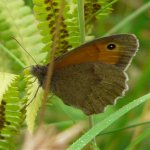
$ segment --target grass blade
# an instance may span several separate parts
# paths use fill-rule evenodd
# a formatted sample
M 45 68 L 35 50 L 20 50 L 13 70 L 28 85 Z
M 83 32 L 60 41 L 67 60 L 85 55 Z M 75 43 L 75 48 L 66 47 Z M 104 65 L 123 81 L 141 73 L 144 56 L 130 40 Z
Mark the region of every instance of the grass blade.
M 144 95 L 144 96 L 137 99 L 133 101 L 121 108 L 120 109 L 109 116 L 101 122 L 98 123 L 92 128 L 82 136 L 74 143 L 67 149 L 71 150 L 79 150 L 81 149 L 88 143 L 97 135 L 102 131 L 108 127 L 117 120 L 121 117 L 127 113 L 131 110 L 143 103 L 149 99 L 150 99 L 150 93 L 146 95 Z

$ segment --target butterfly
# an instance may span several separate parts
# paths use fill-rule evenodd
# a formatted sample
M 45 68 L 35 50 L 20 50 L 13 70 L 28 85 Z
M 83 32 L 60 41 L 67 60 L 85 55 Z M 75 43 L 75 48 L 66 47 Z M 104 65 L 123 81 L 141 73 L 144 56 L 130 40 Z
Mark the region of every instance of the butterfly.
M 106 106 L 114 103 L 118 97 L 123 96 L 126 90 L 128 89 L 127 82 L 128 77 L 125 71 L 126 71 L 132 59 L 135 55 L 139 47 L 139 43 L 135 35 L 131 34 L 119 34 L 106 37 L 99 38 L 78 47 L 69 52 L 65 53 L 54 60 L 54 68 L 50 88 L 51 86 L 50 92 L 51 91 L 56 95 L 61 98 L 63 102 L 67 105 L 75 107 L 82 110 L 86 115 L 90 115 L 99 113 L 103 112 Z M 40 86 L 44 87 L 44 82 L 46 78 L 49 63 L 45 66 L 39 65 L 32 66 L 31 73 L 38 79 Z

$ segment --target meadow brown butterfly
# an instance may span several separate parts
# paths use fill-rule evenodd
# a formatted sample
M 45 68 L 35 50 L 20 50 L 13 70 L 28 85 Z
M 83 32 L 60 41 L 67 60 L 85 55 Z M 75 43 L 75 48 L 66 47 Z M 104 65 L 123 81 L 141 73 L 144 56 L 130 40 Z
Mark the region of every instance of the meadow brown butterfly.
M 65 104 L 81 109 L 84 113 L 88 115 L 95 114 L 102 112 L 107 105 L 113 104 L 118 97 L 122 96 L 127 89 L 127 75 L 125 72 L 130 63 L 138 48 L 138 41 L 135 35 L 129 34 L 120 34 L 118 35 L 114 35 L 97 39 L 82 45 L 70 51 L 55 59 L 54 64 L 54 69 L 52 77 L 51 86 L 51 91 L 55 94 L 62 99 Z M 48 65 L 45 66 L 37 65 L 32 67 L 31 72 L 33 75 L 37 77 L 41 86 L 44 87 L 44 81 L 46 78 L 47 71 L 48 69 Z

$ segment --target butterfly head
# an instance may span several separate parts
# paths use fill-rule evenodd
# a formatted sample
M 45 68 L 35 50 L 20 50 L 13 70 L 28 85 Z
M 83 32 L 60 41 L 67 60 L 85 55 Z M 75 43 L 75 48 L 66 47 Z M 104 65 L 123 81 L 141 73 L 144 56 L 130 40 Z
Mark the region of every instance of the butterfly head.
M 36 77 L 38 80 L 40 85 L 42 86 L 43 84 L 43 80 L 44 82 L 47 72 L 47 67 L 48 69 L 47 65 L 43 66 L 44 65 L 34 65 L 36 66 L 32 66 L 30 71 L 32 75 Z

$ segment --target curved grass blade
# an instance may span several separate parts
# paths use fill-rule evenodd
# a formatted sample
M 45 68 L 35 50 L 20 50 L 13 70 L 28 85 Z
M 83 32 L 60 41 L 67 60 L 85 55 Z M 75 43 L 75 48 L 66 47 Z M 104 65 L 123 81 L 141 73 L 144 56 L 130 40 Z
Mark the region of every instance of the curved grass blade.
M 131 110 L 135 108 L 143 103 L 149 99 L 150 99 L 150 93 L 146 95 L 144 95 L 144 96 L 137 99 L 133 101 L 121 108 L 120 109 L 109 116 L 101 122 L 98 123 L 92 128 L 88 131 L 82 136 L 74 143 L 67 149 L 69 150 L 79 150 L 81 149 L 87 144 L 96 136 L 102 131 L 108 127 L 117 120 L 121 117 L 127 113 Z

